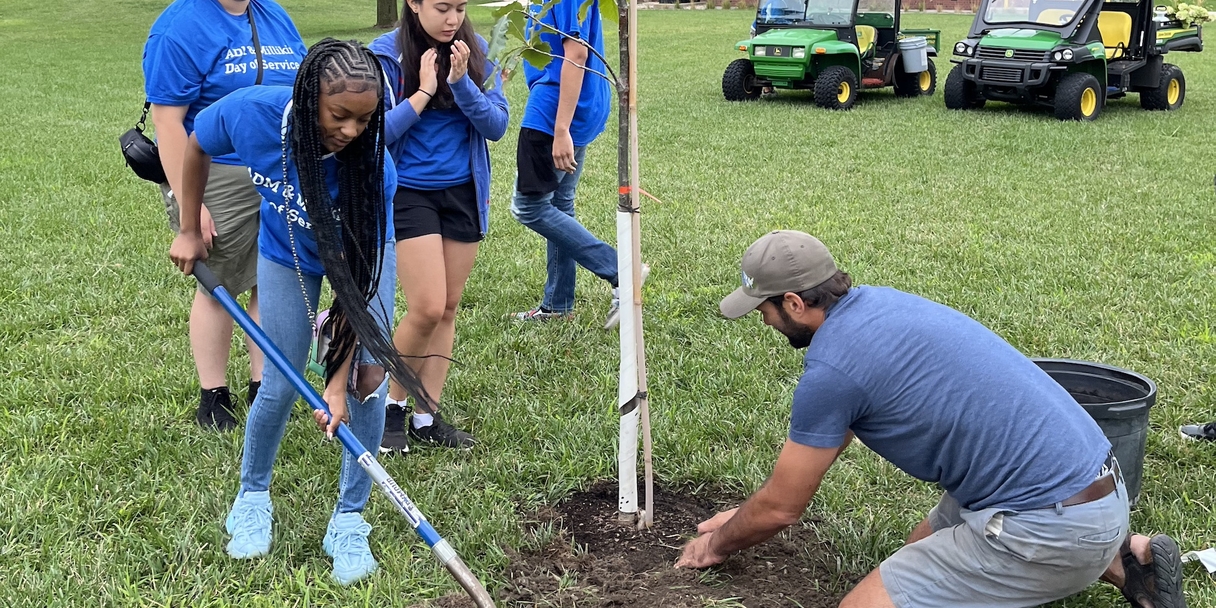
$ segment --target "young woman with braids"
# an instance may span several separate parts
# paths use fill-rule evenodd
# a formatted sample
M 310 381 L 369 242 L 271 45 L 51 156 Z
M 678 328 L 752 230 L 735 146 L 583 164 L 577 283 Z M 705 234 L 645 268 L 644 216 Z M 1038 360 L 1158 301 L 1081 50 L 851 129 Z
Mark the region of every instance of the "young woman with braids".
M 397 163 L 398 181 L 393 206 L 397 257 L 426 263 L 400 265 L 396 271 L 409 309 L 395 331 L 394 342 L 435 400 L 430 409 L 438 410 L 454 346 L 456 312 L 481 241 L 489 225 L 490 166 L 487 140 L 500 140 L 508 125 L 508 104 L 499 79 L 492 88 L 483 84 L 495 67 L 486 57 L 488 46 L 465 18 L 466 0 L 405 0 L 399 28 L 374 40 L 370 46 L 380 60 L 390 87 L 386 92 L 386 140 Z M 473 437 L 417 403 L 406 432 L 406 390 L 391 385 L 381 452 L 408 451 L 409 442 L 466 449 L 475 443 Z
M 293 87 L 254 87 L 231 94 L 200 113 L 187 146 L 180 197 L 183 227 L 169 254 L 183 272 L 190 273 L 194 261 L 207 258 L 198 220 L 209 155 L 235 153 L 248 164 L 262 199 L 258 273 L 262 295 L 261 326 L 299 371 L 304 371 L 323 277 L 328 277 L 336 301 L 329 309 L 335 333 L 326 357 L 327 376 L 323 396 L 334 417 L 331 421 L 317 411 L 317 423 L 331 435 L 343 419 L 364 445 L 379 445 L 383 428 L 388 369 L 395 383 L 429 404 L 415 373 L 404 364 L 390 341 L 396 257 L 389 233 L 391 210 L 387 203 L 396 187 L 396 171 L 384 148 L 383 74 L 373 53 L 357 43 L 325 39 L 308 50 Z M 261 388 L 247 418 L 240 491 L 226 520 L 229 556 L 240 559 L 265 555 L 270 549 L 272 512 L 269 487 L 273 462 L 297 393 L 277 369 L 267 367 Z M 322 545 L 334 561 L 334 577 L 348 585 L 377 569 L 366 538 L 372 528 L 360 516 L 371 490 L 371 480 L 344 450 L 339 478 L 339 496 Z

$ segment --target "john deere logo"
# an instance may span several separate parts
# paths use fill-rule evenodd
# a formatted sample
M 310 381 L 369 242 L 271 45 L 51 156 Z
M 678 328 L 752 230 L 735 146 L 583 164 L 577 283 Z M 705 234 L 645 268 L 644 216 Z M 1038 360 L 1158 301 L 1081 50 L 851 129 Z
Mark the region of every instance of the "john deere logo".
M 1006 58 L 1011 58 L 1014 56 L 1014 52 L 1011 48 L 1010 50 L 1006 50 L 1004 54 Z
M 776 47 L 775 49 L 774 47 L 774 55 L 779 56 L 783 53 L 780 47 Z

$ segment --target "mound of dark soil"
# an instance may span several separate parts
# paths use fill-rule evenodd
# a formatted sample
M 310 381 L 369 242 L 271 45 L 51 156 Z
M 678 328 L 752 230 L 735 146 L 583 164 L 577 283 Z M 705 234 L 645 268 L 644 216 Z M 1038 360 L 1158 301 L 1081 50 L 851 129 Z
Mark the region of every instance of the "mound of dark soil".
M 859 577 L 839 574 L 831 547 L 818 539 L 811 528 L 800 524 L 761 545 L 732 556 L 720 566 L 701 572 L 672 568 L 684 543 L 695 534 L 696 525 L 717 511 L 712 502 L 656 488 L 654 528 L 644 531 L 617 523 L 617 489 L 615 483 L 600 483 L 587 491 L 574 494 L 555 507 L 544 509 L 524 524 L 532 529 L 550 525 L 557 531 L 549 545 L 537 550 L 514 554 L 505 576 L 508 583 L 494 594 L 499 605 L 573 608 L 627 607 L 699 608 L 710 606 L 759 608 L 793 606 L 808 608 L 833 607 Z M 474 606 L 465 596 L 448 596 L 431 604 L 441 608 L 462 608 Z

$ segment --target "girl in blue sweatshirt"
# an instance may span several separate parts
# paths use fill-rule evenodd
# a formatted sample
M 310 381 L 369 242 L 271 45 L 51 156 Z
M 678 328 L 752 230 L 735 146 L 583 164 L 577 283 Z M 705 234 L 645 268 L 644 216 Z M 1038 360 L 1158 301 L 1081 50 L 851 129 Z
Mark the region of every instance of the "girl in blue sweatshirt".
M 397 257 L 406 263 L 398 264 L 398 276 L 407 304 L 407 312 L 394 333 L 394 345 L 418 375 L 438 410 L 453 350 L 456 311 L 488 223 L 490 170 L 487 140 L 499 140 L 508 125 L 508 105 L 498 77 L 490 88 L 484 84 L 494 67 L 486 56 L 488 46 L 465 19 L 466 0 L 405 0 L 399 28 L 376 39 L 369 47 L 377 54 L 391 89 L 386 93 L 386 140 L 397 165 L 397 189 L 393 202 Z M 409 441 L 466 450 L 475 443 L 474 438 L 416 404 L 406 431 L 405 388 L 392 384 L 381 452 L 408 451 Z

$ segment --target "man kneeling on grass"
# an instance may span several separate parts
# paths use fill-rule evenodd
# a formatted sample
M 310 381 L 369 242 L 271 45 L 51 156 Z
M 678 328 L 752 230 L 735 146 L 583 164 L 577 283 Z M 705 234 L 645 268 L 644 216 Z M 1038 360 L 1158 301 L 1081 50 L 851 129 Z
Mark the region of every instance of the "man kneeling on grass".
M 981 324 L 946 306 L 889 288 L 853 286 L 820 241 L 802 232 L 776 231 L 757 240 L 742 257 L 742 286 L 721 302 L 721 312 L 732 319 L 758 309 L 765 323 L 785 335 L 794 348 L 807 348 L 805 371 L 794 394 L 789 435 L 768 481 L 740 507 L 699 524 L 699 536 L 686 545 L 676 567 L 706 568 L 724 561 L 732 553 L 760 543 L 798 521 L 831 465 L 856 435 L 865 445 L 913 477 L 939 484 L 945 491 L 939 503 L 911 533 L 906 545 L 887 559 L 844 598 L 841 608 L 897 608 L 1032 607 L 1077 593 L 1100 578 L 1119 587 L 1136 608 L 1183 608 L 1178 546 L 1167 536 L 1129 535 L 1128 496 L 1108 439 L 1073 398 L 1030 360 Z

